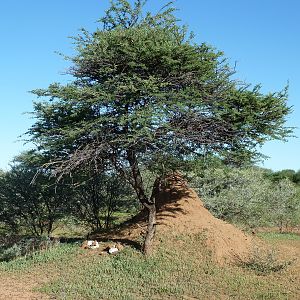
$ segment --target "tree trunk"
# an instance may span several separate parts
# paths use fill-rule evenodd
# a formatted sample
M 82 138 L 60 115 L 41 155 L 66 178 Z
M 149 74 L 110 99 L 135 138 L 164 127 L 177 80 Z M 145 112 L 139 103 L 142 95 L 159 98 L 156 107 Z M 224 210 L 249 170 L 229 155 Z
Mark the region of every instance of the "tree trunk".
M 156 207 L 154 202 L 153 204 L 149 206 L 144 206 L 147 208 L 148 212 L 148 221 L 147 230 L 146 234 L 145 239 L 142 250 L 144 254 L 148 255 L 151 251 L 152 240 L 153 240 L 155 234 L 156 218 Z
M 147 197 L 144 186 L 141 174 L 139 169 L 137 160 L 136 155 L 134 150 L 127 150 L 127 158 L 130 165 L 133 180 L 132 185 L 134 189 L 141 204 L 145 207 L 148 212 L 148 224 L 144 244 L 142 248 L 144 254 L 149 254 L 151 250 L 152 241 L 154 237 L 155 233 L 156 219 L 156 211 L 155 198 L 157 193 L 157 189 L 159 185 L 160 178 L 157 178 L 154 184 L 151 197 L 149 198 Z
M 53 227 L 53 225 L 54 221 L 52 217 L 48 217 L 48 221 L 47 232 L 48 237 L 49 237 L 52 231 Z

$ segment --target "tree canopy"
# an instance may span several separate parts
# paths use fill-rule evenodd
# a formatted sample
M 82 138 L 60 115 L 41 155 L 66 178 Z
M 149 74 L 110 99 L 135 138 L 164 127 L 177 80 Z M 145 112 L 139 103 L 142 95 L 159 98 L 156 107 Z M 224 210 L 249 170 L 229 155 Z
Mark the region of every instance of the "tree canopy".
M 91 33 L 84 30 L 74 38 L 77 54 L 70 58 L 72 65 L 69 72 L 74 78 L 73 82 L 63 85 L 56 83 L 52 84 L 46 89 L 36 89 L 33 93 L 49 100 L 34 102 L 35 124 L 27 131 L 32 140 L 44 154 L 51 158 L 49 165 L 58 179 L 65 175 L 88 166 L 99 172 L 115 171 L 129 182 L 136 192 L 138 200 L 149 210 L 149 224 L 145 250 L 153 237 L 155 225 L 155 195 L 162 174 L 157 171 L 157 180 L 151 195 L 146 193 L 141 172 L 141 166 L 151 169 L 154 165 L 163 164 L 165 169 L 172 168 L 169 162 L 177 161 L 176 167 L 180 167 L 180 162 L 209 153 L 230 161 L 239 161 L 254 158 L 257 154 L 257 147 L 270 139 L 283 139 L 291 133 L 291 129 L 285 126 L 285 119 L 291 110 L 287 105 L 287 89 L 276 93 L 263 94 L 259 85 L 252 88 L 247 84 L 238 82 L 231 77 L 234 73 L 221 52 L 204 43 L 200 44 L 195 43 L 185 27 L 179 25 L 170 1 L 156 16 L 150 13 L 143 16 L 143 6 L 146 1 L 136 0 L 132 6 L 127 0 L 111 1 L 111 6 L 100 20 L 102 24 L 96 31 Z

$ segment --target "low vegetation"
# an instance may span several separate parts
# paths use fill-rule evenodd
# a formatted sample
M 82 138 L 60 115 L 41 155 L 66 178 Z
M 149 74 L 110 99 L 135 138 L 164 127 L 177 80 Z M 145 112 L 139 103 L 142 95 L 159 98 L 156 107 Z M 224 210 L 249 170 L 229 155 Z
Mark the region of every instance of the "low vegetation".
M 288 260 L 287 259 L 283 260 L 277 257 L 279 256 L 274 249 L 266 249 L 255 247 L 251 255 L 244 260 L 240 260 L 240 266 L 254 271 L 257 275 L 261 275 L 265 276 L 271 273 L 279 272 L 288 268 L 296 259 L 296 258 Z
M 191 183 L 201 196 L 207 207 L 216 217 L 239 225 L 247 229 L 252 229 L 265 226 L 272 227 L 277 227 L 281 232 L 300 224 L 300 187 L 298 183 L 292 181 L 290 177 L 284 177 L 278 178 L 278 172 L 274 172 L 256 167 L 241 168 L 227 167 L 223 165 L 217 167 L 213 166 L 200 171 L 194 171 L 191 175 Z
M 99 253 L 91 251 L 87 252 L 80 249 L 77 244 L 62 244 L 44 252 L 39 253 L 31 257 L 23 258 L 0 264 L 0 279 L 3 274 L 8 277 L 17 274 L 19 278 L 34 276 L 46 277 L 47 272 L 50 277 L 45 284 L 41 282 L 35 286 L 35 290 L 49 295 L 55 299 L 178 299 L 194 298 L 200 299 L 296 299 L 299 294 L 299 278 L 294 273 L 297 267 L 296 262 L 287 269 L 275 267 L 268 261 L 263 269 L 260 255 L 251 261 L 252 267 L 248 268 L 233 266 L 222 267 L 212 262 L 200 236 L 185 236 L 179 235 L 171 244 L 169 238 L 162 238 L 155 253 L 146 258 L 140 252 L 128 246 L 120 254 L 113 256 L 99 256 Z M 280 234 L 281 241 L 289 242 L 285 234 Z M 188 244 L 194 246 L 187 249 Z

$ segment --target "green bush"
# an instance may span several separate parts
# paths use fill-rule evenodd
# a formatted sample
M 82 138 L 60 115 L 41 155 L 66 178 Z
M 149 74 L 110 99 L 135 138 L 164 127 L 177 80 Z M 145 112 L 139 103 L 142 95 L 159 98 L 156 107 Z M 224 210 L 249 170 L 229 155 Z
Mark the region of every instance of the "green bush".
M 192 181 L 193 186 L 201 196 L 207 208 L 217 217 L 228 221 L 245 225 L 251 228 L 259 226 L 277 226 L 282 230 L 283 226 L 296 225 L 300 220 L 300 197 L 294 184 L 286 178 L 277 182 L 273 182 L 267 175 L 267 171 L 259 168 L 244 168 L 220 167 L 207 169 L 200 175 L 194 174 Z
M 51 240 L 46 237 L 14 237 L 9 239 L 3 240 L 0 245 L 0 262 L 4 261 L 8 261 L 24 256 L 32 256 L 36 252 L 43 250 L 46 250 L 54 246 L 58 243 L 56 240 Z

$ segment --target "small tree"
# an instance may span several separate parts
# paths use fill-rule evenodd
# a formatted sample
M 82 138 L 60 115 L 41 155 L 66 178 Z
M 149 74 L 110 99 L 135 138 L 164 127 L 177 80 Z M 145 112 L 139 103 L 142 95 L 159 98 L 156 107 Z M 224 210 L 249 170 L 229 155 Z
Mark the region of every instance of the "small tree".
M 82 174 L 76 180 L 77 182 L 81 182 L 81 184 L 72 187 L 73 192 L 72 201 L 70 201 L 70 211 L 75 217 L 79 218 L 89 226 L 93 230 L 97 230 L 110 227 L 114 219 L 114 214 L 121 211 L 132 210 L 134 206 L 133 201 L 135 200 L 132 196 L 132 192 L 127 183 L 122 182 L 115 174 L 99 174 L 92 172 L 95 174 Z
M 254 157 L 257 147 L 269 139 L 281 139 L 288 135 L 290 130 L 284 127 L 285 118 L 290 111 L 286 104 L 287 96 L 286 91 L 264 95 L 258 86 L 251 90 L 247 86 L 230 79 L 233 72 L 224 59 L 221 52 L 216 51 L 206 44 L 196 45 L 187 34 L 186 29 L 178 25 L 170 3 L 156 15 L 148 13 L 143 17 L 142 8 L 145 1 L 136 0 L 133 6 L 127 0 L 118 0 L 113 2 L 101 20 L 103 26 L 92 33 L 83 30 L 78 36 L 74 38 L 78 55 L 69 59 L 74 63 L 69 72 L 74 76 L 74 81 L 64 86 L 56 83 L 47 88 L 33 91 L 37 96 L 50 98 L 49 102 L 35 102 L 34 107 L 36 122 L 30 129 L 31 140 L 39 145 L 42 150 L 53 157 L 51 163 L 58 180 L 64 176 L 88 165 L 99 172 L 115 169 L 117 173 L 128 181 L 135 191 L 138 199 L 149 213 L 149 221 L 144 246 L 144 252 L 148 252 L 155 231 L 156 215 L 155 199 L 162 175 L 158 170 L 151 194 L 146 193 L 141 171 L 141 163 L 146 168 L 154 164 L 162 163 L 165 167 L 156 169 L 173 169 L 165 158 L 176 158 L 177 163 L 210 152 L 226 158 Z
M 43 158 L 35 153 L 30 151 L 22 154 L 15 159 L 10 171 L 6 172 L 0 179 L 0 209 L 0 220 L 10 227 L 15 233 L 19 231 L 33 234 L 38 236 L 52 233 L 54 222 L 63 216 L 65 212 L 65 204 L 68 198 L 68 193 L 65 188 L 63 194 L 61 186 L 55 186 L 55 181 L 49 178 L 49 174 L 41 173 L 35 184 L 31 184 L 31 181 L 38 169 L 40 164 L 42 164 Z
M 285 227 L 298 225 L 300 221 L 300 203 L 299 192 L 297 195 L 297 190 L 294 185 L 291 181 L 287 179 L 283 179 L 273 186 L 272 197 L 270 197 L 269 210 L 269 217 L 271 221 L 274 225 L 278 226 L 280 232 L 282 232 Z

